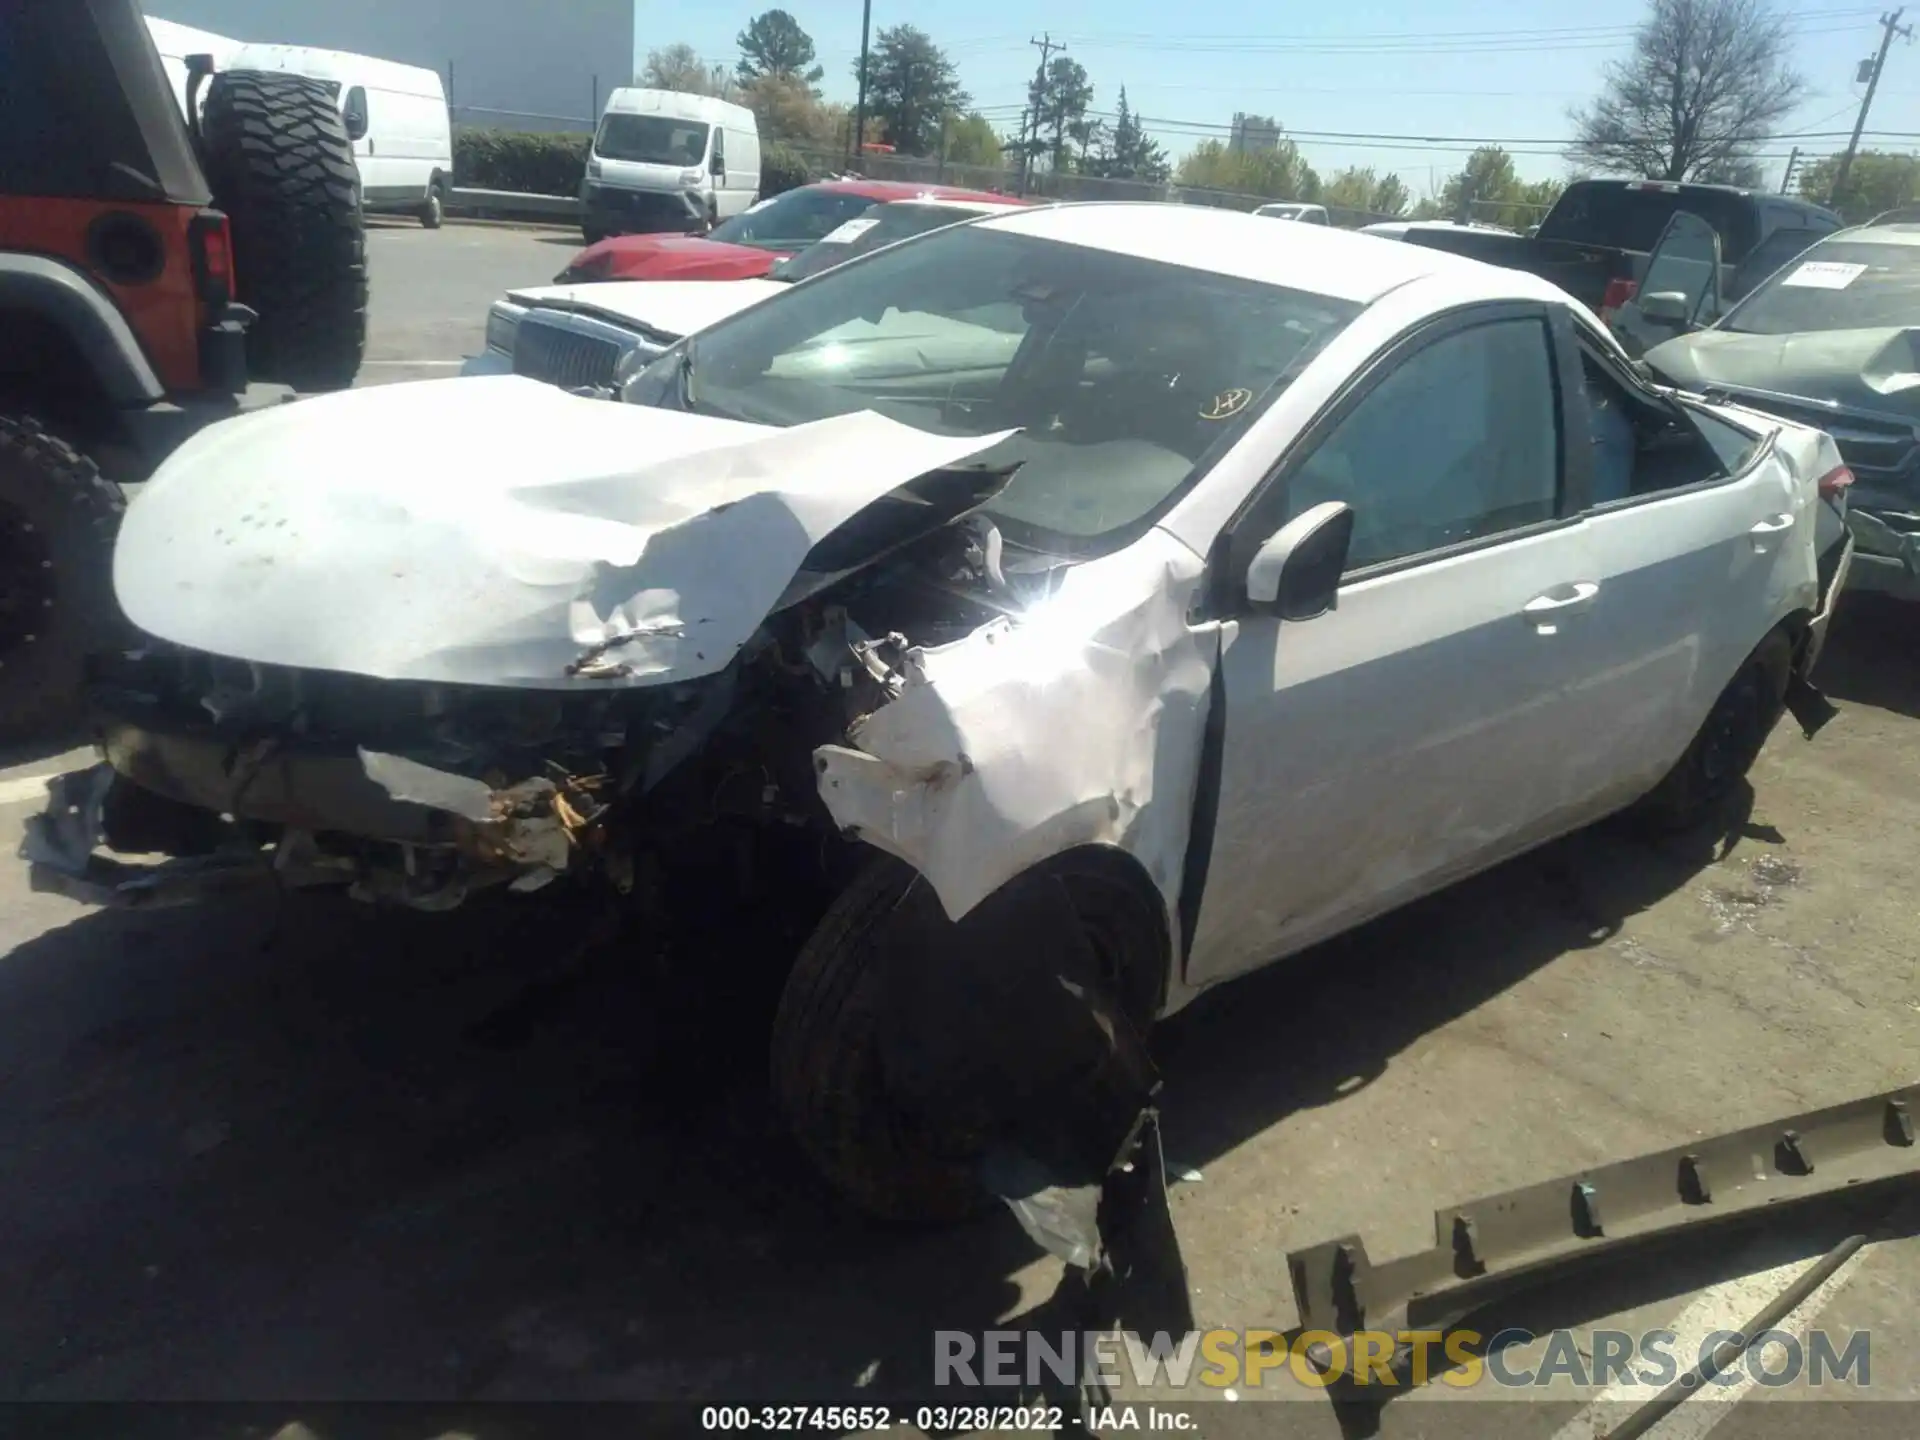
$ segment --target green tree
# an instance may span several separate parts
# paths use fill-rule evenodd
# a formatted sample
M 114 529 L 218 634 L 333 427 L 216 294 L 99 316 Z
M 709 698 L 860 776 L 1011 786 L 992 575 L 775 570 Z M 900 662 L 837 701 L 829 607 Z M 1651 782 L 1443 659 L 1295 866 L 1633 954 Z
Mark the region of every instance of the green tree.
M 815 61 L 816 52 L 813 40 L 788 11 L 774 8 L 755 16 L 739 34 L 736 41 L 740 54 L 735 73 L 738 80 L 745 83 L 771 76 L 797 80 L 812 88 L 822 78 L 824 71 Z
M 1178 183 L 1188 188 L 1234 192 L 1265 200 L 1312 202 L 1318 200 L 1321 186 L 1320 177 L 1304 159 L 1292 140 L 1282 138 L 1272 150 L 1236 153 L 1220 140 L 1205 140 L 1180 163 Z
M 1795 42 L 1788 20 L 1766 0 L 1651 0 L 1648 15 L 1636 34 L 1632 54 L 1605 66 L 1601 95 L 1571 113 L 1577 135 L 1568 157 L 1607 173 L 1679 181 L 1703 179 L 1752 156 L 1755 147 L 1791 115 L 1806 93 L 1806 82 L 1789 64 Z
M 976 111 L 950 121 L 947 140 L 947 159 L 954 164 L 997 168 L 1002 162 L 1002 143 L 991 124 Z
M 1323 180 L 1319 202 L 1329 207 L 1355 212 L 1374 218 L 1399 217 L 1408 207 L 1409 196 L 1404 184 L 1396 174 L 1380 176 L 1370 167 L 1351 167 Z
M 763 140 L 785 144 L 804 150 L 831 152 L 844 150 L 847 115 L 846 106 L 821 102 L 816 91 L 802 76 L 765 74 L 740 86 L 738 99 L 754 112 Z M 877 138 L 870 123 L 868 139 Z
M 709 67 L 689 44 L 675 43 L 649 52 L 636 83 L 645 88 L 711 95 L 719 94 L 726 86 L 716 75 L 725 75 L 714 67 Z
M 868 112 L 884 121 L 891 143 L 902 154 L 923 156 L 935 149 L 942 115 L 966 110 L 970 102 L 951 60 L 929 35 L 908 23 L 880 29 L 867 59 L 866 88 Z M 853 65 L 856 82 L 861 78 L 858 58 Z
M 1448 179 L 1437 201 L 1423 207 L 1428 212 L 1415 218 L 1466 219 L 1522 231 L 1539 222 L 1565 185 L 1560 181 L 1525 182 L 1518 176 L 1512 157 L 1500 147 L 1482 147 L 1474 152 L 1463 169 Z
M 1860 224 L 1883 212 L 1920 202 L 1920 157 L 1867 150 L 1856 153 L 1843 191 L 1833 191 L 1841 156 L 1833 155 L 1812 163 L 1799 173 L 1798 192 L 1805 198 L 1837 210 L 1849 223 Z
M 1131 110 L 1126 90 L 1121 88 L 1113 121 L 1104 134 L 1095 136 L 1089 153 L 1081 164 L 1085 173 L 1109 178 L 1138 180 L 1158 184 L 1170 179 L 1172 168 L 1161 146 L 1145 134 L 1138 118 Z
M 1057 171 L 1065 169 L 1068 141 L 1085 119 L 1093 100 L 1094 92 L 1086 71 L 1076 60 L 1064 55 L 1053 58 L 1044 72 L 1029 85 L 1029 109 L 1033 117 L 1033 144 L 1036 155 L 1044 142 L 1051 155 L 1053 168 Z

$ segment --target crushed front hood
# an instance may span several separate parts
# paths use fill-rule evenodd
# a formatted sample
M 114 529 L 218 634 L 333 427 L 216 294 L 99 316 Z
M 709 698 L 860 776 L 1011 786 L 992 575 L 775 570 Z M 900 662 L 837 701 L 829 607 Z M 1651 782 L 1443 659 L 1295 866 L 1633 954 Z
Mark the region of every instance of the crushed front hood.
M 729 281 L 625 281 L 534 287 L 509 292 L 509 299 L 522 305 L 582 312 L 676 339 L 699 331 L 766 298 L 792 289 L 787 283 L 767 278 Z
M 1920 418 L 1920 331 L 1890 327 L 1879 329 L 1764 335 L 1708 330 L 1670 340 L 1649 350 L 1644 358 L 1654 372 L 1680 387 L 1696 391 L 1718 386 L 1757 389 L 1839 403 L 1843 406 Z
M 377 678 L 552 689 L 658 684 L 720 671 L 777 605 L 816 544 L 899 486 L 962 461 L 1006 437 L 937 437 L 866 412 L 783 430 L 582 398 L 512 375 L 394 385 L 286 404 L 207 428 L 173 454 L 129 507 L 114 556 L 114 583 L 123 610 L 145 632 L 183 646 L 258 663 L 356 673 Z

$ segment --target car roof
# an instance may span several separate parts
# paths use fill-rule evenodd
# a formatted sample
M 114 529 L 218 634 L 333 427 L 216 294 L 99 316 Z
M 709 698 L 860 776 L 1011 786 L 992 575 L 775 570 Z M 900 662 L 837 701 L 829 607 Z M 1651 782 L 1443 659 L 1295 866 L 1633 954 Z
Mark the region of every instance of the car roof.
M 1027 203 L 1015 197 L 962 187 L 931 183 L 874 180 L 858 178 L 845 178 L 816 182 L 807 188 L 858 195 L 881 201 L 917 199 L 932 200 L 974 200 L 1003 203 L 1015 208 L 1030 208 Z
M 1570 303 L 1566 293 L 1542 278 L 1428 247 L 1331 227 L 1272 227 L 1247 212 L 1161 202 L 1088 202 L 1025 209 L 976 222 L 980 227 L 1142 258 L 1366 304 L 1405 284 L 1430 277 L 1454 280 L 1477 298 L 1511 298 Z
M 1009 197 L 981 198 L 939 195 L 935 196 L 917 196 L 880 202 L 889 207 L 896 205 L 912 205 L 934 209 L 951 210 L 959 214 L 986 215 L 1016 212 L 1033 208 L 1029 202 Z
M 1894 246 L 1920 246 L 1920 222 L 1895 222 L 1865 225 L 1836 232 L 1822 238 L 1821 244 L 1831 240 Z

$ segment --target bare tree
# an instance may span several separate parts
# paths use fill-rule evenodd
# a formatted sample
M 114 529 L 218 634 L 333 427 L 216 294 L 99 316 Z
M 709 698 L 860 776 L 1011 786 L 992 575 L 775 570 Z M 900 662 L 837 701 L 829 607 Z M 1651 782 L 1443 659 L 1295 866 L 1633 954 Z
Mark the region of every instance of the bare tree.
M 1604 89 L 1594 101 L 1571 112 L 1577 138 L 1568 151 L 1569 161 L 1604 172 L 1678 181 L 1740 174 L 1756 146 L 1796 108 L 1805 93 L 1805 80 L 1790 66 L 1791 30 L 1767 0 L 1651 0 L 1650 14 L 1637 33 L 1631 56 L 1606 66 Z

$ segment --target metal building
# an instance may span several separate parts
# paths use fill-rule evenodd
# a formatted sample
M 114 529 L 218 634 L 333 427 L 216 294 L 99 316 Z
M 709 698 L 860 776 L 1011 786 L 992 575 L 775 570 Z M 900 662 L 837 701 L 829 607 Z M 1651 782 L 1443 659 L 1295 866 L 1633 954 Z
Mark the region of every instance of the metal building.
M 590 129 L 608 90 L 632 82 L 636 0 L 347 0 L 146 0 L 148 14 L 248 42 L 304 45 L 349 51 L 436 69 L 443 75 L 457 123 L 529 130 Z

